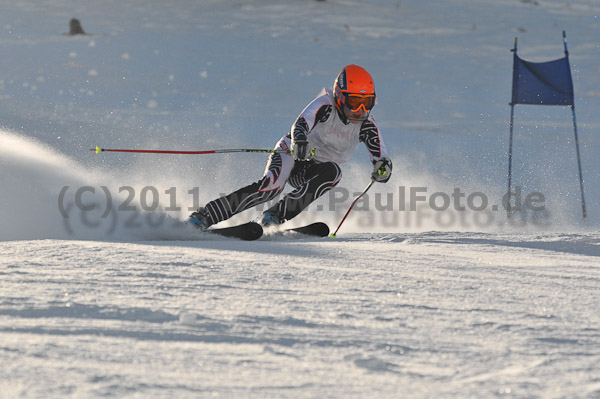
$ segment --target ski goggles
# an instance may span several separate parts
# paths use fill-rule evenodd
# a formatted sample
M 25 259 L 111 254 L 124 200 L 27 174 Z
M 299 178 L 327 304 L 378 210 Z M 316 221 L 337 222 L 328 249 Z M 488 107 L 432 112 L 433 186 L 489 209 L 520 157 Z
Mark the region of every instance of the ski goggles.
M 346 100 L 345 104 L 349 109 L 349 110 L 353 112 L 357 112 L 362 109 L 363 112 L 368 112 L 374 107 L 375 103 L 375 95 L 362 96 L 350 94 L 345 94 Z

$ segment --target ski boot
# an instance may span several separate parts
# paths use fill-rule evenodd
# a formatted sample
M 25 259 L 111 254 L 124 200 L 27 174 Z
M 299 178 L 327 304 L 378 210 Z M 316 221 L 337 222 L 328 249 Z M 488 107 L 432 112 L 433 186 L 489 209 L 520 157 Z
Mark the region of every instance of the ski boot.
M 265 211 L 262 216 L 260 223 L 263 228 L 269 228 L 276 227 L 280 225 L 286 221 L 281 217 L 280 217 L 278 213 L 274 211 Z
M 210 217 L 207 210 L 201 207 L 196 211 L 192 213 L 188 219 L 188 223 L 192 224 L 196 228 L 201 230 L 205 230 L 213 224 L 210 221 Z

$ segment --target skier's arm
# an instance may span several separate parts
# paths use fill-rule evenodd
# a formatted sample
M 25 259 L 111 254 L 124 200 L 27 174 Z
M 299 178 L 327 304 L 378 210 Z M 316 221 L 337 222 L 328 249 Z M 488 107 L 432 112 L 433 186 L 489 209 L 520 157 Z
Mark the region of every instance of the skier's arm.
M 317 123 L 326 121 L 329 117 L 332 111 L 332 105 L 323 102 L 323 98 L 317 98 L 306 107 L 296 120 L 291 129 L 291 135 L 292 141 L 297 140 L 308 140 L 308 135 Z
M 293 125 L 291 131 L 291 141 L 295 159 L 303 161 L 311 159 L 315 152 L 311 150 L 309 142 L 310 141 L 309 136 L 310 132 L 317 123 L 325 121 L 329 116 L 331 112 L 331 105 L 322 105 L 322 100 L 318 99 L 319 101 L 315 100 L 304 109 Z
M 374 164 L 383 157 L 388 158 L 388 155 L 386 147 L 382 139 L 378 128 L 372 120 L 369 119 L 362 123 L 360 134 L 359 132 L 359 140 L 365 144 L 369 153 L 371 161 Z
M 392 163 L 388 155 L 386 147 L 380 135 L 379 130 L 373 121 L 368 119 L 362 124 L 360 133 L 359 134 L 359 140 L 365 143 L 370 156 L 371 161 L 374 167 L 372 175 L 372 179 L 378 182 L 387 182 L 391 176 L 392 168 Z
M 292 142 L 299 140 L 307 140 L 307 138 L 310 128 L 303 115 L 300 115 L 297 119 L 292 128 L 291 134 Z

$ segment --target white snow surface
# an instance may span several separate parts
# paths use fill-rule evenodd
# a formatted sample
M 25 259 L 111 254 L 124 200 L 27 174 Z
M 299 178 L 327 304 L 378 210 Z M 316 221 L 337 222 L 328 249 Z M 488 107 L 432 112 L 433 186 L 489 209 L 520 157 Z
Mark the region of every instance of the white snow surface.
M 2 266 L 0 348 L 3 397 L 120 397 L 185 398 L 208 397 L 346 398 L 447 397 L 593 398 L 599 395 L 600 330 L 598 314 L 600 235 L 557 234 L 544 236 L 436 232 L 412 234 L 356 234 L 336 240 L 235 242 L 227 241 L 113 243 L 93 241 L 19 241 L 1 245 Z
M 600 126 L 600 4 L 591 0 L 424 1 L 344 0 L 245 1 L 213 0 L 45 1 L 0 1 L 0 366 L 0 398 L 600 398 L 600 209 L 600 144 L 597 133 Z M 303 108 L 347 63 L 363 64 L 374 76 L 379 101 L 373 112 L 395 165 L 391 181 L 374 187 L 348 218 L 335 240 L 268 235 L 252 243 L 201 234 L 182 222 L 193 208 L 261 177 L 266 158 L 256 154 L 189 156 L 103 153 L 96 155 L 91 148 L 183 149 L 272 148 Z M 543 194 L 544 210 L 522 212 L 510 223 L 501 205 L 506 186 L 513 37 L 519 37 L 519 56 L 537 62 L 563 57 L 562 30 L 568 35 L 589 218 L 583 222 L 570 108 L 517 106 L 515 112 L 514 187 L 520 187 L 523 199 L 531 193 Z M 352 200 L 369 183 L 370 165 L 364 148 L 343 167 L 344 178 L 337 190 L 319 199 L 294 224 L 323 220 L 334 230 Z M 466 210 L 438 208 L 457 188 L 473 201 Z M 437 197 L 410 210 L 410 188 L 426 189 L 416 194 Z M 87 36 L 65 36 L 71 17 L 79 17 Z M 232 223 L 257 218 L 261 209 L 239 214 Z M 484 197 L 490 203 L 483 211 L 476 209 Z

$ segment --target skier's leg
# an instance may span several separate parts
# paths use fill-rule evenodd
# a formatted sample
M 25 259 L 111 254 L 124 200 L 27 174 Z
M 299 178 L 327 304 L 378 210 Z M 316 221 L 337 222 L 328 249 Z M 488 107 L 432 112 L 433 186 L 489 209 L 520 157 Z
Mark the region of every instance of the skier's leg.
M 273 199 L 281 193 L 293 168 L 294 162 L 292 155 L 273 153 L 270 157 L 266 167 L 265 172 L 262 178 L 256 182 L 239 189 L 228 195 L 219 198 L 208 203 L 202 210 L 206 219 L 208 226 L 227 219 L 250 208 Z M 282 138 L 275 149 L 290 148 L 286 142 L 286 138 Z
M 289 183 L 296 189 L 288 194 L 280 201 L 267 211 L 276 213 L 281 218 L 285 220 L 289 220 L 295 217 L 315 200 L 337 185 L 341 179 L 341 169 L 335 162 L 326 162 L 320 163 L 314 162 L 310 162 L 295 168 L 289 179 Z

